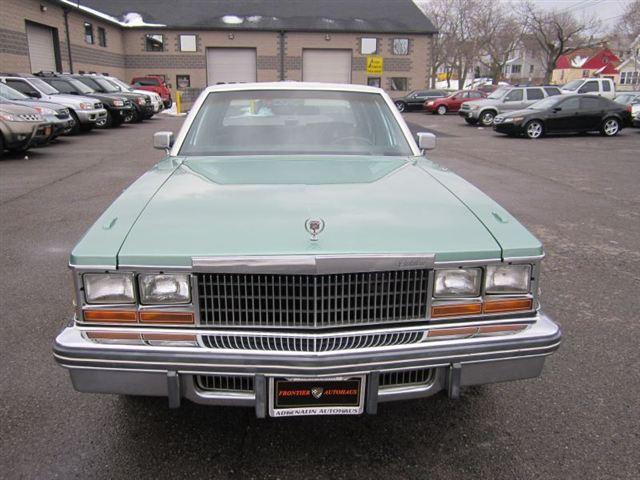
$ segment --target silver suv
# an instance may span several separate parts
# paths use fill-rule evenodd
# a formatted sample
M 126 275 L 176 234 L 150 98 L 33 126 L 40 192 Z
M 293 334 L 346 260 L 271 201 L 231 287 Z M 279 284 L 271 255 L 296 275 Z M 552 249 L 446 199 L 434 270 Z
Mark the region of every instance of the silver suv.
M 89 131 L 95 126 L 97 121 L 106 119 L 107 112 L 102 103 L 94 98 L 77 95 L 63 94 L 38 77 L 28 75 L 10 74 L 1 74 L 0 81 L 8 85 L 14 89 L 30 97 L 44 101 L 56 103 L 68 108 L 74 122 L 72 133 L 76 133 L 80 130 Z
M 464 118 L 467 123 L 473 125 L 479 123 L 484 126 L 491 126 L 496 115 L 509 111 L 523 109 L 540 100 L 547 97 L 561 94 L 559 87 L 553 86 L 543 86 L 521 87 L 502 87 L 494 91 L 488 98 L 463 103 L 459 111 L 459 115 Z

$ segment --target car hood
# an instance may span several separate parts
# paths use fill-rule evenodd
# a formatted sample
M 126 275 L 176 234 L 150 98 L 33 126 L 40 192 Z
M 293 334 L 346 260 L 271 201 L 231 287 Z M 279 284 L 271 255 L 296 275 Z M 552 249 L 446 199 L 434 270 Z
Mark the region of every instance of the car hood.
M 38 107 L 43 108 L 47 108 L 55 110 L 59 110 L 66 107 L 62 105 L 56 103 L 44 101 L 36 100 L 23 99 L 19 100 L 12 100 L 11 102 L 19 104 L 25 106 L 33 108 Z
M 78 105 L 81 103 L 89 103 L 94 104 L 96 101 L 96 99 L 88 96 L 81 95 L 61 94 L 48 95 L 48 97 L 52 102 L 56 103 L 56 101 L 60 102 L 64 102 L 66 104 Z
M 499 115 L 500 117 L 507 118 L 521 116 L 525 116 L 530 115 L 536 112 L 540 112 L 544 110 L 528 109 L 519 109 L 521 110 L 510 111 L 506 113 L 503 113 Z
M 387 253 L 434 253 L 437 261 L 493 260 L 516 255 L 535 255 L 541 253 L 540 243 L 493 201 L 454 174 L 424 159 L 388 157 L 261 157 L 214 157 L 165 160 L 129 188 L 96 223 L 74 250 L 70 263 L 109 266 L 164 266 L 191 267 L 192 257 L 212 256 Z M 310 218 L 321 218 L 327 224 L 318 241 L 312 242 L 304 222 Z M 499 237 L 503 237 L 506 246 L 517 244 L 518 249 L 506 251 Z

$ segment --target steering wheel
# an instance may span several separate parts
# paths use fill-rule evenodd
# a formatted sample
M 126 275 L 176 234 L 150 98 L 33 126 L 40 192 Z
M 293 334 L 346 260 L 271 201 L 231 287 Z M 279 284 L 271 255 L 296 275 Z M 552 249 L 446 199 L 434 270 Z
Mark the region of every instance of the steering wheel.
M 374 144 L 369 138 L 360 136 L 344 136 L 346 137 L 341 137 L 334 140 L 333 143 L 336 144 L 342 144 L 349 141 L 355 140 L 368 145 L 370 146 L 374 146 Z

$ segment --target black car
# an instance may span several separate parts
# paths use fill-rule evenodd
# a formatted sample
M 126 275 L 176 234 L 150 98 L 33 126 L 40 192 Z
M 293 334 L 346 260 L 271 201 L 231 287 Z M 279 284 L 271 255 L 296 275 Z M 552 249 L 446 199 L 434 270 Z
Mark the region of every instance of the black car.
M 150 97 L 147 95 L 129 92 L 122 92 L 112 84 L 106 80 L 100 77 L 92 75 L 71 75 L 71 77 L 78 80 L 99 93 L 122 96 L 128 99 L 132 102 L 134 108 L 129 119 L 128 117 L 125 121 L 135 123 L 141 122 L 142 120 L 151 118 L 154 114 L 153 106 Z
M 433 89 L 429 90 L 419 90 L 413 91 L 401 98 L 394 99 L 394 103 L 400 112 L 418 109 L 422 110 L 424 102 L 429 100 L 447 97 L 448 93 L 442 90 Z
M 563 95 L 544 98 L 525 109 L 495 116 L 493 126 L 494 131 L 512 136 L 523 134 L 530 139 L 536 139 L 548 133 L 580 133 L 592 131 L 600 131 L 603 136 L 614 136 L 623 128 L 630 125 L 630 108 L 599 96 L 591 95 Z
M 119 94 L 107 94 L 99 93 L 90 87 L 76 79 L 68 75 L 39 73 L 38 76 L 47 83 L 62 93 L 69 94 L 81 95 L 95 98 L 101 101 L 107 111 L 107 116 L 103 119 L 97 121 L 96 126 L 100 128 L 115 127 L 120 125 L 131 115 L 134 108 L 132 101 Z

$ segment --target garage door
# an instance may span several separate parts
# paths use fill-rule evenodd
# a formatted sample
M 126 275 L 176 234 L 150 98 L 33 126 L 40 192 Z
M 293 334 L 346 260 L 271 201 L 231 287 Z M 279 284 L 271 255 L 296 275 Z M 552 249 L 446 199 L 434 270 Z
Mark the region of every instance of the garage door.
M 26 26 L 29 54 L 32 72 L 47 71 L 56 71 L 56 63 L 54 49 L 53 33 L 51 28 L 28 23 Z
M 209 86 L 221 83 L 233 83 L 256 82 L 256 50 L 247 48 L 209 48 L 207 51 L 207 78 Z
M 305 49 L 303 52 L 303 81 L 318 82 L 343 83 L 351 83 L 351 50 Z

